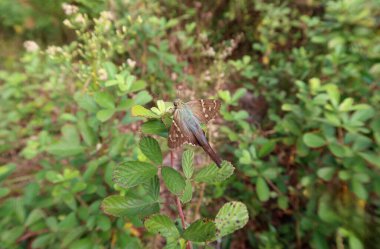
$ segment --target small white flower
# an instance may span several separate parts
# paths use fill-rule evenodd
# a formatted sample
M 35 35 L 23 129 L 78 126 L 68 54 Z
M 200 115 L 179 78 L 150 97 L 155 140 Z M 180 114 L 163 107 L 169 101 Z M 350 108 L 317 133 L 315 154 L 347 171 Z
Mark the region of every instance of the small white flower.
M 215 54 L 215 50 L 211 47 L 209 47 L 206 51 L 205 53 L 207 56 L 214 57 L 216 53 Z
M 108 75 L 106 70 L 102 68 L 103 69 L 99 69 L 98 71 L 98 75 L 100 80 L 105 81 L 108 79 Z
M 115 18 L 114 12 L 113 14 L 111 11 L 102 11 L 100 14 L 100 18 L 108 20 L 114 20 Z
M 71 15 L 76 13 L 80 10 L 79 9 L 77 6 L 65 3 L 63 3 L 62 6 L 62 8 L 66 15 Z
M 30 52 L 34 52 L 40 49 L 39 48 L 39 47 L 37 43 L 33 41 L 28 40 L 30 41 L 25 41 L 23 45 L 25 46 L 23 47 L 27 50 L 26 51 Z
M 128 58 L 127 61 L 127 63 L 129 66 L 130 67 L 133 69 L 136 65 L 136 61 L 133 60 Z
M 174 81 L 176 81 L 178 77 L 178 75 L 177 74 L 173 72 L 172 74 L 171 72 L 171 79 Z
M 61 47 L 53 46 L 49 46 L 46 51 L 47 54 L 51 56 L 53 56 L 57 54 L 58 53 L 62 52 L 62 48 Z
M 78 14 L 75 18 L 75 22 L 78 24 L 84 25 L 86 22 L 86 20 L 82 14 Z
M 73 26 L 70 21 L 71 20 L 65 19 L 63 22 L 64 25 L 70 28 L 74 27 Z

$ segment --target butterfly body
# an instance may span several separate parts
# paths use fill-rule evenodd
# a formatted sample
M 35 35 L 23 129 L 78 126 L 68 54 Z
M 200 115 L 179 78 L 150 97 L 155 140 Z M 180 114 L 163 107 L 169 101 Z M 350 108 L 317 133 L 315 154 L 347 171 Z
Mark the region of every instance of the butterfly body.
M 220 107 L 220 102 L 216 100 L 198 100 L 185 103 L 180 100 L 176 100 L 174 103 L 175 109 L 173 116 L 173 122 L 169 134 L 168 144 L 170 148 L 176 148 L 185 143 L 200 146 L 204 149 L 218 166 L 220 166 L 222 160 L 220 158 L 211 147 L 201 127 L 201 123 L 206 123 L 216 115 Z

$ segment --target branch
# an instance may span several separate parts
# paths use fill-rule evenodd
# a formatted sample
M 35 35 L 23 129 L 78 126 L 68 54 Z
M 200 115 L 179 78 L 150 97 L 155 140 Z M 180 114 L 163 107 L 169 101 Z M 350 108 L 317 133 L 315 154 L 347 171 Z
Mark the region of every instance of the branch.
M 176 196 L 176 203 L 180 218 L 181 218 L 181 221 L 183 229 L 186 229 L 185 217 L 183 211 L 182 206 L 180 200 L 178 196 Z M 171 163 L 171 167 L 174 168 L 174 155 L 172 150 L 170 155 Z M 186 247 L 186 249 L 192 249 L 192 245 L 190 241 L 188 241 Z

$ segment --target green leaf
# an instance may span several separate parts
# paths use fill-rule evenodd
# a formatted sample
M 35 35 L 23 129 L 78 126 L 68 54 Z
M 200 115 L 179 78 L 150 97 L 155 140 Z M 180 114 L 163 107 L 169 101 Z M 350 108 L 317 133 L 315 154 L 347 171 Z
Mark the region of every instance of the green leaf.
M 276 143 L 275 141 L 267 141 L 260 149 L 258 153 L 258 157 L 261 158 L 262 158 L 268 155 L 269 154 L 275 149 Z
M 314 133 L 307 133 L 303 135 L 303 140 L 305 144 L 309 147 L 314 148 L 320 147 L 326 144 L 325 140 L 321 136 Z
M 63 235 L 61 246 L 59 247 L 63 248 L 67 248 L 67 246 L 78 238 L 82 236 L 85 232 L 87 230 L 86 227 L 82 226 L 80 226 L 70 230 L 64 237 Z
M 149 201 L 130 197 L 126 197 L 115 195 L 113 195 L 106 198 L 102 201 L 101 208 L 104 213 L 118 217 L 131 216 L 139 215 L 141 217 L 155 213 L 159 212 L 159 204 L 155 201 Z
M 131 108 L 132 117 L 133 116 L 143 117 L 150 118 L 159 118 L 159 116 L 150 110 L 149 110 L 144 107 L 140 105 L 136 105 Z
M 322 196 L 319 201 L 318 210 L 318 216 L 324 221 L 328 223 L 336 223 L 340 220 L 338 216 L 331 205 L 331 199 L 327 194 L 322 195 Z
M 165 166 L 164 168 L 163 166 L 161 172 L 163 180 L 169 191 L 176 195 L 181 195 L 185 187 L 186 183 L 184 178 L 179 172 L 174 169 L 170 167 Z
M 114 109 L 115 107 L 114 100 L 113 96 L 106 92 L 99 92 L 95 94 L 94 97 L 96 103 L 103 108 L 108 109 Z
M 333 167 L 326 167 L 318 169 L 317 174 L 319 177 L 326 181 L 327 181 L 331 180 L 335 172 L 335 168 Z
M 80 143 L 80 139 L 79 135 L 75 126 L 68 124 L 67 124 L 63 126 L 61 130 L 62 134 L 62 141 L 69 143 L 73 145 L 79 145 Z
M 338 143 L 334 143 L 336 142 L 329 144 L 328 147 L 329 149 L 335 156 L 340 157 L 345 157 L 345 153 L 346 154 L 344 146 Z
M 99 121 L 104 122 L 108 120 L 114 115 L 115 111 L 115 109 L 105 109 L 101 110 L 96 113 L 96 117 Z
M 237 230 L 243 227 L 247 224 L 249 216 L 248 217 L 248 212 L 247 207 L 243 203 L 234 201 L 233 202 L 229 202 L 223 205 L 216 216 L 215 220 L 215 224 L 217 229 L 216 237 L 220 238 Z
M 194 156 L 194 152 L 190 150 L 187 150 L 183 153 L 182 158 L 182 167 L 184 174 L 187 179 L 189 179 L 192 177 L 194 170 L 193 160 Z
M 158 233 L 164 237 L 168 237 L 175 238 L 179 237 L 179 232 L 174 223 L 170 218 L 165 215 L 157 214 L 155 214 L 147 219 L 144 223 L 145 228 L 150 232 L 156 234 Z
M 140 141 L 139 145 L 140 149 L 144 155 L 154 163 L 160 165 L 162 162 L 162 154 L 161 149 L 158 143 L 154 138 L 150 137 L 143 137 Z
M 356 237 L 354 233 L 351 233 L 349 236 L 349 243 L 350 249 L 363 249 L 365 248 L 363 244 L 360 239 Z
M 150 120 L 141 125 L 141 129 L 144 134 L 153 134 L 158 135 L 163 137 L 167 137 L 168 135 L 168 130 L 165 126 L 163 122 L 160 120 Z
M 142 80 L 138 80 L 134 82 L 130 88 L 128 92 L 130 93 L 142 90 L 143 89 L 146 87 L 146 82 Z
M 258 197 L 259 200 L 263 202 L 268 200 L 270 196 L 270 190 L 264 178 L 260 177 L 257 180 L 256 186 L 256 190 Z
M 84 151 L 85 150 L 83 146 L 79 145 L 74 145 L 69 143 L 63 142 L 58 142 L 58 143 L 51 145 L 48 147 L 47 147 L 46 151 L 50 154 L 57 156 L 64 157 L 74 156 L 80 154 L 82 154 Z
M 7 164 L 2 166 L 0 166 L 0 182 L 7 178 L 10 175 L 16 170 L 16 165 L 12 163 Z
M 74 97 L 75 100 L 81 108 L 91 113 L 95 113 L 98 109 L 97 105 L 93 98 L 87 94 L 83 94 L 79 92 L 77 92 Z
M 96 144 L 97 140 L 97 138 L 95 133 L 93 130 L 83 118 L 81 118 L 78 123 L 78 127 L 81 135 L 84 141 L 87 146 L 93 146 Z
M 371 118 L 376 114 L 375 110 L 371 107 L 367 108 L 369 109 L 358 110 L 352 115 L 351 120 L 352 121 L 359 122 L 364 122 Z
M 210 164 L 210 165 L 203 168 L 195 174 L 194 180 L 197 182 L 203 182 L 211 184 L 221 182 L 230 177 L 233 173 L 235 168 L 233 167 L 231 163 L 227 161 L 223 161 L 221 165 L 221 168 L 218 168 L 215 163 Z
M 358 197 L 361 199 L 366 200 L 368 197 L 368 192 L 364 186 L 362 182 L 361 182 L 357 179 L 354 178 L 351 183 L 352 183 L 352 189 L 353 191 L 356 195 Z
M 335 107 L 337 107 L 340 101 L 340 94 L 339 90 L 337 86 L 333 84 L 328 84 L 324 86 L 324 88 L 327 92 L 330 98 L 330 100 Z
M 350 111 L 352 107 L 354 102 L 353 98 L 345 98 L 341 104 L 339 106 L 339 111 L 345 112 Z
M 113 174 L 113 181 L 117 184 L 123 187 L 128 188 L 147 182 L 153 177 L 157 174 L 157 167 L 145 162 L 135 161 L 129 161 L 121 164 L 114 169 Z
M 156 175 L 148 182 L 143 184 L 144 188 L 145 189 L 148 196 L 153 200 L 158 200 L 159 195 L 160 191 L 160 185 L 158 176 Z
M 2 198 L 6 196 L 11 192 L 9 188 L 4 187 L 0 187 L 0 198 Z
M 380 156 L 378 154 L 371 152 L 363 152 L 359 153 L 360 156 L 367 161 L 372 164 L 378 167 L 380 167 Z
M 186 184 L 183 194 L 180 198 L 180 199 L 182 203 L 186 203 L 190 201 L 191 201 L 192 197 L 192 190 L 193 192 L 192 184 L 190 180 L 186 180 Z
M 184 232 L 182 236 L 184 239 L 191 241 L 198 242 L 204 242 L 209 241 L 215 238 L 216 232 L 216 226 L 214 222 L 205 220 L 198 220 L 194 222 L 193 222 Z
M 40 209 L 36 208 L 38 209 L 35 209 L 29 214 L 27 220 L 26 218 L 25 226 L 29 226 L 33 224 L 37 221 L 43 219 L 45 217 L 45 213 Z
M 134 97 L 134 102 L 138 105 L 143 105 L 150 102 L 152 99 L 152 97 L 147 91 L 143 90 L 145 91 L 141 91 L 137 93 Z
M 48 234 L 44 234 L 40 235 L 33 240 L 32 244 L 32 248 L 47 248 L 51 240 L 52 241 L 53 241 L 55 236 L 54 235 L 53 233 L 46 233 Z

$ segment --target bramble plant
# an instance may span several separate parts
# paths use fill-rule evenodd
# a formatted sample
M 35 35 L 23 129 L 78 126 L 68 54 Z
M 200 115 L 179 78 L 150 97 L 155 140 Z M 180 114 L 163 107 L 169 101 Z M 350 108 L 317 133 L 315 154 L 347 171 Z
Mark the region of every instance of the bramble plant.
M 353 249 L 378 248 L 380 229 L 379 211 L 380 201 L 380 90 L 380 39 L 379 30 L 380 0 L 264 1 L 175 1 L 107 0 L 103 1 L 79 0 L 70 2 L 38 0 L 0 0 L 0 152 L 0 247 L 10 249 L 57 249 L 152 248 L 189 246 L 198 247 L 270 249 L 274 248 Z M 175 98 L 176 90 L 188 99 L 216 97 L 221 100 L 220 115 L 207 129 L 207 137 L 221 158 L 226 159 L 221 169 L 203 159 L 204 151 L 192 148 L 183 152 L 171 152 L 167 143 L 168 131 L 172 121 L 172 103 L 161 101 Z M 238 230 L 235 224 L 219 219 L 234 214 L 232 202 L 249 214 L 247 225 Z M 110 195 L 106 200 L 124 204 L 110 209 L 123 217 L 112 217 L 101 210 L 102 200 Z
M 166 240 L 166 248 L 184 248 L 189 241 L 197 245 L 206 245 L 243 227 L 248 221 L 248 212 L 246 207 L 243 203 L 236 201 L 228 202 L 221 207 L 214 218 L 200 219 L 193 221 L 186 220 L 181 205 L 189 205 L 193 197 L 195 186 L 203 183 L 210 184 L 217 184 L 229 178 L 234 173 L 234 168 L 230 162 L 223 161 L 220 168 L 214 163 L 207 165 L 196 171 L 193 158 L 194 154 L 193 150 L 186 150 L 182 155 L 181 165 L 182 171 L 174 169 L 173 151 L 169 152 L 171 157 L 170 166 L 165 166 L 163 162 L 163 153 L 158 141 L 151 136 L 143 135 L 138 146 L 142 154 L 139 161 L 126 161 L 113 168 L 113 180 L 120 189 L 121 194 L 107 197 L 102 201 L 102 208 L 105 213 L 119 217 L 126 217 L 135 221 L 144 220 L 144 226 L 149 232 L 163 236 Z M 138 105 L 131 108 L 133 115 L 151 119 L 141 126 L 143 133 L 165 137 L 161 141 L 166 142 L 167 133 L 164 129 L 166 124 L 170 124 L 169 115 L 170 105 L 159 100 L 157 106 L 150 110 Z M 175 198 L 179 216 L 181 220 L 181 225 L 176 225 L 175 221 L 167 215 L 160 213 L 160 191 L 161 181 Z M 144 129 L 148 124 L 150 129 Z

